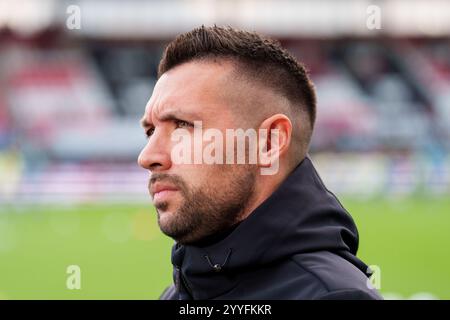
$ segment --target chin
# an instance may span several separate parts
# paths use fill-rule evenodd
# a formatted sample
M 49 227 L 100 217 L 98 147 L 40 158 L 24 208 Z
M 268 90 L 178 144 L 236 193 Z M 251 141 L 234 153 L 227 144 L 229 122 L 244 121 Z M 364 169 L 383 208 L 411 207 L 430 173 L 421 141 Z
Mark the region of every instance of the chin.
M 158 219 L 160 226 L 166 226 L 171 224 L 173 220 L 175 213 L 176 215 L 175 211 L 168 208 L 164 210 L 162 210 L 158 209 Z

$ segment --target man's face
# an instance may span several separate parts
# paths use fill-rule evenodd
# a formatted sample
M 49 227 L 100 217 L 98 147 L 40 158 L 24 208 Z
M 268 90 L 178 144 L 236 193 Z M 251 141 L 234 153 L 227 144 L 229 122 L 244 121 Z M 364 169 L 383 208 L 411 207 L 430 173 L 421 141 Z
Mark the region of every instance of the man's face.
M 220 130 L 225 138 L 225 130 L 238 128 L 239 115 L 231 109 L 229 96 L 233 96 L 237 89 L 231 74 L 232 66 L 226 63 L 198 62 L 189 62 L 170 70 L 161 76 L 146 107 L 142 122 L 149 140 L 138 158 L 138 164 L 150 171 L 149 190 L 158 214 L 158 223 L 164 233 L 181 243 L 192 243 L 229 227 L 240 220 L 240 215 L 248 204 L 253 194 L 257 170 L 256 165 L 240 164 L 176 164 L 171 157 L 172 150 L 176 143 L 171 137 L 175 130 L 182 128 L 194 139 L 194 121 L 201 121 L 203 130 L 213 128 Z

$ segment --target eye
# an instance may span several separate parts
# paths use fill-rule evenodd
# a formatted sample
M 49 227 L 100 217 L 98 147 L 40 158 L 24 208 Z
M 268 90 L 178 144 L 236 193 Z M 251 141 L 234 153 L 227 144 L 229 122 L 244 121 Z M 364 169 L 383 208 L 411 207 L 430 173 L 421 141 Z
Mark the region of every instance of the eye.
M 182 128 L 193 127 L 193 124 L 190 123 L 186 121 L 180 120 L 176 120 L 175 123 L 176 123 L 176 127 L 178 128 Z
M 154 133 L 155 129 L 156 128 L 152 127 L 148 129 L 145 133 L 147 139 L 150 138 L 153 133 Z

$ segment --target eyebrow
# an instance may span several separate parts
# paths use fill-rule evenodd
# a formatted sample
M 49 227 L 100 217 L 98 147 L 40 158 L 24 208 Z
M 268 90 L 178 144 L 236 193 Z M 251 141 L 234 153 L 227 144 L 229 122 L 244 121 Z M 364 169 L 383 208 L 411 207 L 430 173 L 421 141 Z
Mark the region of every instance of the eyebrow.
M 162 122 L 166 121 L 181 120 L 180 117 L 191 119 L 200 119 L 198 115 L 199 114 L 194 113 L 186 112 L 179 110 L 175 110 L 173 111 L 169 111 L 165 113 L 159 118 Z M 146 120 L 146 116 L 145 115 L 141 118 L 140 123 L 143 128 L 148 128 L 153 126 L 154 125 Z
M 146 120 L 145 115 L 140 121 L 141 127 L 146 128 L 151 127 L 151 124 Z

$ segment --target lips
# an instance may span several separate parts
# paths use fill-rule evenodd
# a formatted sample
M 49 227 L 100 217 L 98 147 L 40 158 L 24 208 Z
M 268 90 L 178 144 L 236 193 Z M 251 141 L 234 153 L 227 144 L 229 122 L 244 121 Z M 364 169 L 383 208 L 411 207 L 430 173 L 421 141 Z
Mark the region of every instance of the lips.
M 162 199 L 179 190 L 177 188 L 171 185 L 159 183 L 156 183 L 152 185 L 150 189 L 150 193 L 155 201 L 158 200 L 162 200 Z

